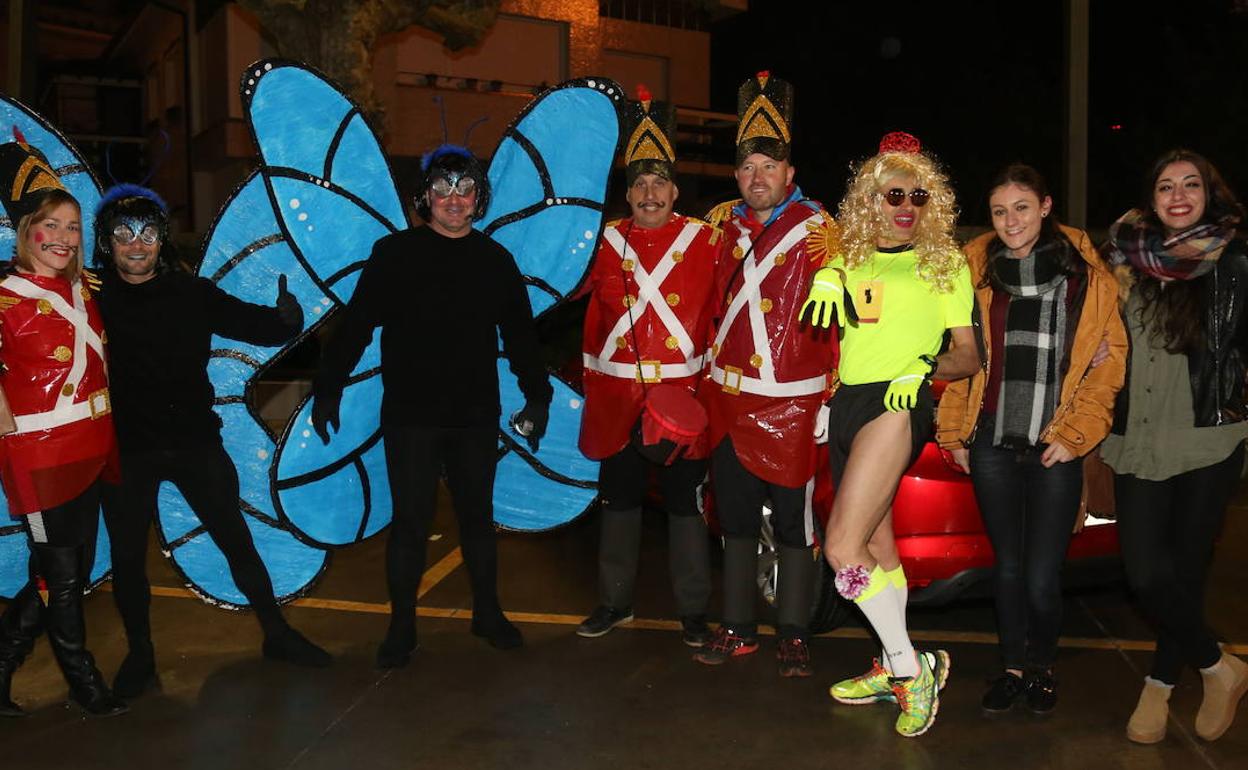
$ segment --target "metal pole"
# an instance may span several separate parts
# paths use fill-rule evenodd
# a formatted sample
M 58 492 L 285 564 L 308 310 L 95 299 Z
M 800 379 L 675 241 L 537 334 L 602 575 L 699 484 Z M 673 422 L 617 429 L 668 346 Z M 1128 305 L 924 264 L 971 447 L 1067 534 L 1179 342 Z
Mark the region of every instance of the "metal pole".
M 1064 148 L 1064 156 L 1066 175 L 1065 206 L 1065 220 L 1074 227 L 1086 227 L 1087 214 L 1088 148 L 1089 15 L 1090 0 L 1065 0 L 1065 30 L 1067 54 L 1066 67 L 1066 115 L 1067 121 Z

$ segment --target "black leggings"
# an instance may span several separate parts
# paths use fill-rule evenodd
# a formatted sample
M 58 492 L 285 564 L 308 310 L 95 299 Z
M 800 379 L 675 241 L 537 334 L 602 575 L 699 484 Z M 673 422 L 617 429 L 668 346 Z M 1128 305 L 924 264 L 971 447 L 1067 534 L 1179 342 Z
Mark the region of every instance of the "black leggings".
M 761 533 L 763 504 L 769 500 L 772 512 L 771 520 L 777 540 L 783 545 L 798 548 L 808 547 L 811 543 L 811 523 L 807 515 L 806 486 L 787 487 L 769 482 L 755 475 L 743 466 L 736 454 L 731 438 L 727 436 L 712 451 L 711 464 L 718 520 L 722 532 L 725 536 L 757 540 Z
M 497 596 L 497 552 L 492 503 L 498 448 L 496 426 L 447 428 L 383 425 L 383 438 L 394 512 L 386 552 L 387 583 L 394 617 L 407 620 L 414 610 L 417 590 L 424 568 L 429 530 L 435 512 L 438 480 L 444 474 L 454 505 L 460 532 L 460 544 L 473 592 L 474 618 L 490 616 L 500 611 Z
M 259 555 L 239 507 L 239 479 L 234 465 L 220 444 L 181 449 L 123 453 L 122 458 L 122 484 L 105 495 L 105 521 L 111 541 L 114 598 L 131 642 L 144 641 L 150 637 L 149 619 L 150 587 L 146 573 L 146 555 L 149 528 L 157 510 L 157 496 L 161 481 L 170 481 L 177 487 L 229 564 L 232 579 L 250 603 L 266 633 L 276 631 L 283 625 L 268 572 Z
M 616 511 L 634 510 L 643 506 L 649 473 L 653 468 L 657 475 L 661 490 L 664 510 L 675 516 L 700 516 L 697 495 L 698 487 L 706 477 L 707 460 L 678 459 L 670 465 L 659 465 L 648 460 L 629 443 L 619 452 L 603 460 L 600 465 L 599 480 L 599 494 L 606 509 Z
M 1229 501 L 1237 487 L 1244 460 L 1244 447 L 1242 443 L 1224 461 L 1159 481 L 1142 480 L 1132 475 L 1115 475 L 1115 491 L 1120 545 L 1128 579 L 1139 601 L 1158 624 L 1158 642 L 1150 676 L 1169 685 L 1177 683 L 1183 664 L 1206 669 L 1218 661 L 1221 654 L 1215 638 L 1205 623 L 1204 611 L 1206 574 Z
M 1082 487 L 1082 461 L 1078 458 L 1046 468 L 1040 462 L 1043 446 L 1020 451 L 992 446 L 991 424 L 979 427 L 979 439 L 970 447 L 970 467 L 977 503 L 995 554 L 994 582 L 999 639 L 1003 665 L 1006 669 L 1049 668 L 1056 656 L 1062 614 L 1061 573 L 1079 506 Z

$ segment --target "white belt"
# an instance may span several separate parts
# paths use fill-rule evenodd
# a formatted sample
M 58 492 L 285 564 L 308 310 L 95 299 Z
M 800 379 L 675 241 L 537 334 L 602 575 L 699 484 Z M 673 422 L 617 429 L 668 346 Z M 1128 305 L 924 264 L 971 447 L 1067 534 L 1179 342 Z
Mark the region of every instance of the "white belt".
M 652 360 L 641 360 L 640 369 L 646 383 L 660 382 L 666 379 L 695 376 L 701 372 L 701 362 L 665 363 Z M 618 378 L 642 381 L 637 362 L 625 363 L 605 360 L 583 352 L 583 364 L 585 368 Z
M 729 366 L 721 369 L 718 365 L 712 365 L 711 370 L 712 379 L 719 384 L 724 392 L 735 395 L 742 392 L 766 396 L 783 397 L 793 397 L 817 394 L 824 391 L 828 383 L 828 375 L 822 375 L 802 380 L 783 382 L 769 382 L 743 375 L 742 370 L 736 367 Z
M 111 406 L 108 389 L 100 389 L 90 394 L 85 401 L 75 403 L 46 412 L 13 416 L 16 426 L 15 434 L 19 434 L 51 429 L 86 419 L 96 419 L 111 412 Z

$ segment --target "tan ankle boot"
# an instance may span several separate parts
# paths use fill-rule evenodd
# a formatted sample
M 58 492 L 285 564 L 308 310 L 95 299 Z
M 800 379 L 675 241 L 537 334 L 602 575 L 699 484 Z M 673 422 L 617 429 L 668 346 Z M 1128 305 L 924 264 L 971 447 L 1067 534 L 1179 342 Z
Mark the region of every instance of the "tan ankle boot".
M 1236 656 L 1223 653 L 1219 661 L 1210 668 L 1201 670 L 1204 689 L 1204 696 L 1195 721 L 1195 728 L 1198 735 L 1209 742 L 1215 740 L 1223 735 L 1232 723 L 1240 700 L 1248 690 L 1248 664 Z
M 1166 734 L 1168 715 L 1168 702 L 1173 688 L 1150 680 L 1146 680 L 1135 710 L 1129 720 L 1126 730 L 1128 739 L 1139 744 L 1152 744 L 1162 741 Z

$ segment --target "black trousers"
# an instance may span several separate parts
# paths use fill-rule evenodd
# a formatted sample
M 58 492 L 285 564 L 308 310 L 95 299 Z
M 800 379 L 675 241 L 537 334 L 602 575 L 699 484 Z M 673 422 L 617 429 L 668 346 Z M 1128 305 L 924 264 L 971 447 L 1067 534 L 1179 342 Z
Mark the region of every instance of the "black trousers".
M 1203 669 L 1219 661 L 1221 652 L 1212 633 L 1206 625 L 1204 613 L 1206 577 L 1215 542 L 1223 524 L 1226 509 L 1237 486 L 1244 461 L 1244 447 L 1242 443 L 1224 461 L 1161 481 L 1149 481 L 1130 475 L 1115 475 L 1115 491 L 1120 545 L 1128 580 L 1147 613 L 1158 623 L 1158 642 L 1150 676 L 1168 684 L 1176 684 L 1184 664 Z
M 806 486 L 787 487 L 765 481 L 752 473 L 742 465 L 736 454 L 731 438 L 726 436 L 713 450 L 711 460 L 716 506 L 720 528 L 726 537 L 737 537 L 757 540 L 761 532 L 763 503 L 770 501 L 773 529 L 779 544 L 797 548 L 809 547 L 809 528 L 806 517 Z
M 663 500 L 663 507 L 671 516 L 701 516 L 697 499 L 697 489 L 706 476 L 707 460 L 680 459 L 667 466 L 652 463 L 640 454 L 631 443 L 618 452 L 600 462 L 599 491 L 604 508 L 615 511 L 638 509 L 643 506 L 649 474 L 653 468 L 657 475 Z
M 31 545 L 47 545 L 60 547 L 85 546 L 84 569 L 89 570 L 93 563 L 100 511 L 101 484 L 97 480 L 75 498 L 55 507 L 21 517 L 23 528 Z
M 1043 447 L 1019 451 L 992 446 L 992 425 L 980 426 L 977 440 L 970 446 L 970 466 L 976 499 L 995 554 L 994 583 L 1000 649 L 1004 669 L 1051 668 L 1056 656 L 1062 616 L 1061 571 L 1072 534 L 1082 491 L 1082 464 L 1079 458 L 1047 468 L 1040 463 Z
M 496 426 L 451 428 L 383 425 L 384 446 L 394 512 L 386 552 L 387 581 L 394 619 L 413 619 L 417 590 L 425 567 L 427 539 L 435 511 L 439 477 L 445 476 L 457 516 L 461 548 L 472 586 L 475 618 L 487 620 L 501 612 L 497 595 L 497 551 L 492 502 L 498 451 Z
M 267 634 L 284 627 L 275 599 L 269 574 L 259 555 L 239 507 L 239 479 L 234 465 L 220 443 L 193 447 L 122 453 L 122 482 L 118 488 L 106 491 L 104 508 L 106 524 L 111 541 L 114 598 L 131 644 L 150 642 L 150 585 L 145 571 L 149 529 L 157 510 L 157 497 L 160 484 L 168 480 L 177 487 L 227 561 L 234 582 L 250 603 Z

